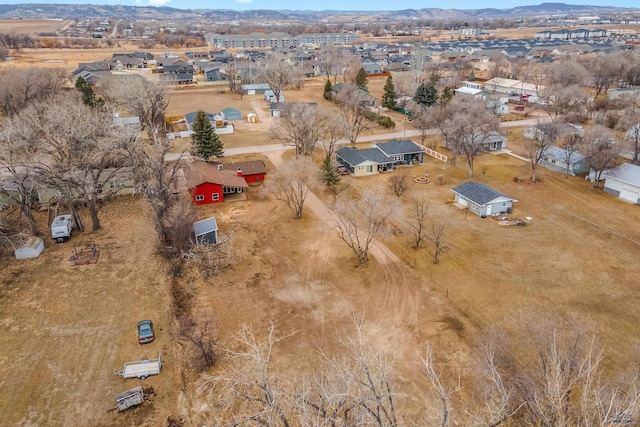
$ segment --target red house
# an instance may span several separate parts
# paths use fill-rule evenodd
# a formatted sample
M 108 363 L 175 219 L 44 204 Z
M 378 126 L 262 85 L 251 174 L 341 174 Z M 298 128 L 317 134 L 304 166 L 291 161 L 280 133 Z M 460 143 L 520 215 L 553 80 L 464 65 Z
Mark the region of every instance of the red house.
M 183 170 L 185 180 L 186 188 L 190 191 L 193 203 L 197 205 L 219 203 L 224 201 L 225 195 L 236 194 L 241 194 L 248 185 L 242 175 L 241 171 L 237 170 L 223 169 L 220 164 L 196 163 L 194 162 L 191 167 Z
M 221 167 L 225 170 L 229 170 L 238 172 L 242 172 L 242 175 L 248 184 L 258 184 L 264 181 L 266 172 L 266 168 L 265 163 L 261 160 L 256 160 L 252 161 L 248 161 L 231 163 L 215 163 L 219 168 Z

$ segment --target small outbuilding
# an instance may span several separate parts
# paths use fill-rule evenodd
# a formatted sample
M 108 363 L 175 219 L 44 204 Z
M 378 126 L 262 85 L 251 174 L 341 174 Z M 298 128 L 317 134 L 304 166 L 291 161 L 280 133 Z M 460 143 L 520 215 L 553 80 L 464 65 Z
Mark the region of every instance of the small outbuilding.
M 242 120 L 242 116 L 241 111 L 235 108 L 229 107 L 222 109 L 222 114 L 225 118 L 227 120 L 231 121 L 238 120 Z
M 195 240 L 197 245 L 216 244 L 218 243 L 218 228 L 215 216 L 207 219 L 195 222 L 193 225 L 194 229 Z
M 21 245 L 17 248 L 16 248 L 14 252 L 16 259 L 22 259 L 35 258 L 40 255 L 44 248 L 44 243 L 42 239 L 38 237 L 31 237 Z
M 466 182 L 451 189 L 455 194 L 455 203 L 468 209 L 482 218 L 492 215 L 498 215 L 502 213 L 511 213 L 513 208 L 513 204 L 516 200 L 486 185 L 471 181 Z

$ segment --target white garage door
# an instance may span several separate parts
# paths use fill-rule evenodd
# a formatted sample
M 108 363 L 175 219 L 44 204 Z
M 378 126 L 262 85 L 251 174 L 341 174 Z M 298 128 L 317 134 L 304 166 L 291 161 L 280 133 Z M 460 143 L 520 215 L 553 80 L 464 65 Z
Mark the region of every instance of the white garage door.
M 466 207 L 468 203 L 467 199 L 463 198 L 465 197 L 460 196 L 458 200 L 458 204 L 459 202 L 461 205 Z
M 640 190 L 636 187 L 625 185 L 624 184 L 620 192 L 620 196 L 619 197 L 625 200 L 629 201 L 633 203 L 637 203 L 640 198 Z

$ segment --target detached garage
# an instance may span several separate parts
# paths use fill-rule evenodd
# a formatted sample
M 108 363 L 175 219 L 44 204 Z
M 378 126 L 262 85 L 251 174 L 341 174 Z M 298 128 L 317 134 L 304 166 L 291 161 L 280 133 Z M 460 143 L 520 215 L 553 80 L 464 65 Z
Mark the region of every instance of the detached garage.
M 455 203 L 462 208 L 465 208 L 482 217 L 497 215 L 504 213 L 511 213 L 513 208 L 513 204 L 516 200 L 486 185 L 471 181 L 468 181 L 452 189 L 455 194 Z
M 634 165 L 629 163 L 625 163 L 602 174 L 605 180 L 604 191 L 608 193 L 616 196 L 623 200 L 636 204 L 640 204 L 640 166 Z
M 240 110 L 231 107 L 227 107 L 222 110 L 222 113 L 227 121 L 237 121 L 242 120 L 242 115 Z

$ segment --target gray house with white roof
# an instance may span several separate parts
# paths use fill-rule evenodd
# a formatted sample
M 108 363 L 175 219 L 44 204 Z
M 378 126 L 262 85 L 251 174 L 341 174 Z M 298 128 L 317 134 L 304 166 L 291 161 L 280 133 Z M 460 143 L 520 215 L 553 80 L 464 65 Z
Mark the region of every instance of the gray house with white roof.
M 482 218 L 492 215 L 498 215 L 502 213 L 511 213 L 513 208 L 513 204 L 516 200 L 486 185 L 471 181 L 466 182 L 451 189 L 455 194 L 455 203 L 465 207 Z
M 636 204 L 640 204 L 640 166 L 629 163 L 625 163 L 615 168 L 602 173 L 605 180 L 604 191 L 608 193 L 616 196 L 626 201 Z

